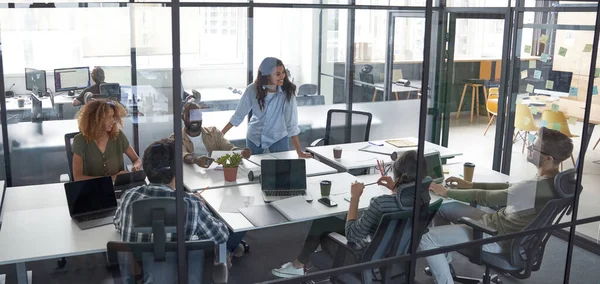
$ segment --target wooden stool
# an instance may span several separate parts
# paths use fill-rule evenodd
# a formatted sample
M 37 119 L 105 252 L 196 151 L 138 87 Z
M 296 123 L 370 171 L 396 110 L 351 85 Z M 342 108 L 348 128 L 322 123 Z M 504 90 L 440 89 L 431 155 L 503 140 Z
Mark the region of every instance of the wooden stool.
M 471 87 L 471 97 L 472 95 L 470 123 L 474 122 L 473 121 L 474 109 L 476 103 L 477 107 L 477 117 L 479 117 L 479 88 L 482 87 L 483 89 L 485 102 L 487 106 L 487 91 L 485 85 L 482 83 L 477 83 L 467 82 L 464 86 L 460 102 L 458 108 L 456 119 L 459 119 L 460 113 L 465 96 L 468 87 Z M 489 120 L 490 117 L 489 111 L 487 114 Z

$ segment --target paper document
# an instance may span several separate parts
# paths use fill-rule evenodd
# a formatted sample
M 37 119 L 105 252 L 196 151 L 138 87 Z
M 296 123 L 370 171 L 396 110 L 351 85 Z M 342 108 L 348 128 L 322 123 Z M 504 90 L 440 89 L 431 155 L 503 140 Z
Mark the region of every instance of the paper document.
M 224 196 L 218 211 L 220 212 L 233 213 L 238 213 L 238 210 L 242 208 L 246 208 L 250 207 L 254 205 L 254 196 L 246 196 L 232 195 L 230 196 Z
M 410 140 L 404 139 L 393 139 L 391 140 L 386 140 L 385 142 L 391 145 L 399 148 L 410 147 L 416 147 L 417 145 L 416 143 Z

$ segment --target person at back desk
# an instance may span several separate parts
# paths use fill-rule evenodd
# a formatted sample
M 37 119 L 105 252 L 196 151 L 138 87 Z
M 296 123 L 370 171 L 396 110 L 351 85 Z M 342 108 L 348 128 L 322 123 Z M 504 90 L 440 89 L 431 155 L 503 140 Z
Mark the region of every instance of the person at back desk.
M 201 106 L 195 102 L 189 102 L 184 105 L 182 115 L 182 119 L 184 123 L 184 128 L 182 129 L 183 159 L 186 164 L 195 164 L 201 167 L 208 167 L 213 160 L 210 156 L 213 151 L 231 151 L 239 148 L 229 142 L 216 127 L 211 126 L 205 127 L 202 126 L 202 117 Z M 240 154 L 245 158 L 249 158 L 252 151 L 248 148 L 243 148 Z M 174 134 L 172 134 L 169 139 L 174 140 Z
M 573 144 L 570 138 L 558 131 L 542 127 L 539 131 L 534 143 L 528 147 L 527 161 L 531 163 L 537 167 L 538 172 L 535 178 L 512 185 L 505 183 L 471 183 L 459 178 L 453 177 L 448 178 L 447 182 L 458 184 L 459 190 L 448 189 L 441 185 L 432 183 L 430 188 L 434 193 L 468 203 L 473 202 L 482 206 L 507 206 L 495 212 L 489 213 L 474 207 L 458 202 L 447 203 L 442 206 L 434 219 L 434 226 L 422 238 L 420 244 L 420 250 L 428 250 L 466 242 L 472 240 L 472 231 L 470 227 L 461 224 L 451 225 L 462 217 L 468 217 L 497 230 L 501 234 L 507 234 L 522 231 L 539 213 L 548 201 L 557 198 L 554 187 L 554 178 L 559 172 L 559 164 L 571 156 Z M 426 273 L 433 275 L 437 283 L 453 283 L 453 268 L 449 265 L 451 260 L 450 255 L 440 254 L 426 257 L 430 269 L 426 269 Z M 502 253 L 508 250 L 511 240 L 483 245 L 483 250 L 492 253 Z M 483 237 L 489 237 L 485 232 Z
M 75 181 L 102 176 L 111 176 L 114 180 L 118 174 L 125 173 L 123 154 L 125 153 L 133 163 L 132 168 L 133 171 L 139 171 L 142 167 L 142 163 L 134 149 L 130 146 L 127 138 L 124 133 L 119 128 L 122 127 L 122 119 L 125 115 L 126 111 L 121 104 L 113 101 L 103 99 L 99 99 L 90 102 L 83 107 L 77 115 L 79 128 L 81 133 L 75 136 L 72 144 L 73 158 L 72 164 L 73 178 Z
M 73 106 L 77 106 L 85 104 L 85 96 L 88 92 L 94 95 L 98 95 L 100 94 L 99 85 L 103 83 L 104 83 L 105 78 L 105 74 L 103 69 L 99 67 L 95 67 L 92 71 L 91 74 L 91 78 L 94 83 L 95 84 L 85 89 L 74 99 L 72 104 Z

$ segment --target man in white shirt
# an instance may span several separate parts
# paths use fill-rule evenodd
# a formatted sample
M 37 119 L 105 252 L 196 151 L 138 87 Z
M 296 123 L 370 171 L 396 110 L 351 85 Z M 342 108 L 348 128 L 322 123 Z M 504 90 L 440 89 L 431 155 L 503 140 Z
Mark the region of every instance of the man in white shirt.
M 183 159 L 186 164 L 195 164 L 201 167 L 208 167 L 213 160 L 210 156 L 213 151 L 230 151 L 240 149 L 229 142 L 223 135 L 220 130 L 212 126 L 206 127 L 202 127 L 202 114 L 200 105 L 195 102 L 191 102 L 184 105 L 183 109 L 182 118 L 185 127 L 182 130 L 183 154 Z M 248 148 L 242 148 L 241 155 L 245 158 L 249 158 L 252 151 Z M 171 139 L 174 139 L 174 135 L 171 135 Z

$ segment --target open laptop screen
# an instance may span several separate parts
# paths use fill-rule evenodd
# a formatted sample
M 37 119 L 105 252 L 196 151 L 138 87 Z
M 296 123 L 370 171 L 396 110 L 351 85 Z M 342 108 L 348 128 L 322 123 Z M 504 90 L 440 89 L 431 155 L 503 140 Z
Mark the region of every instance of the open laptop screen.
M 436 152 L 432 152 L 425 155 L 425 158 L 427 166 L 427 175 L 431 177 L 432 178 L 434 182 L 438 183 L 443 182 L 444 177 L 443 170 L 441 162 L 441 158 L 439 152 L 435 151 Z
M 276 190 L 299 189 L 306 189 L 306 171 L 305 160 L 301 159 L 280 159 L 266 160 L 267 159 L 261 161 L 261 170 L 262 190 Z
M 115 208 L 117 206 L 117 202 L 114 191 L 111 177 L 103 177 L 98 178 L 67 183 L 64 184 L 67 201 L 71 217 L 72 216 L 107 209 Z

